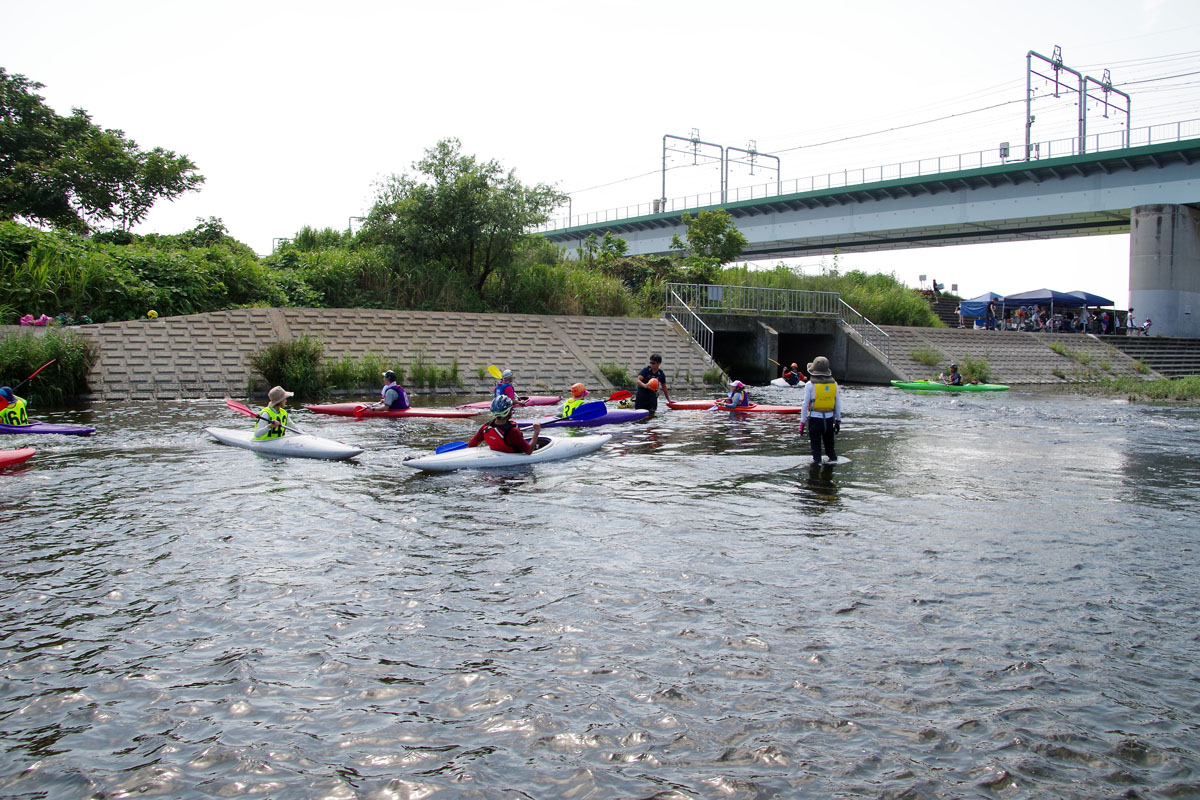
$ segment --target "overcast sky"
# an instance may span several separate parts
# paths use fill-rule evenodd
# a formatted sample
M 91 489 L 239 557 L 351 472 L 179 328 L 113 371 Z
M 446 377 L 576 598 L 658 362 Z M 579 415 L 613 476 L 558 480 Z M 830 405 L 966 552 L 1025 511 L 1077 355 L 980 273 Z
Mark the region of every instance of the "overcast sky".
M 344 228 L 369 208 L 379 178 L 405 171 L 441 138 L 458 137 L 466 153 L 498 161 L 526 183 L 550 183 L 571 194 L 574 214 L 646 202 L 662 193 L 662 136 L 669 134 L 779 154 L 783 179 L 997 147 L 1000 141 L 1022 142 L 1027 50 L 1049 56 L 1058 44 L 1066 65 L 1097 78 L 1109 67 L 1114 85 L 1133 95 L 1133 127 L 1200 117 L 1200 1 L 1138 0 L 967 2 L 652 2 L 308 2 L 111 2 L 0 0 L 0 66 L 46 85 L 40 92 L 60 114 L 84 107 L 101 126 L 121 129 L 145 148 L 160 146 L 188 155 L 207 179 L 201 191 L 156 208 L 139 232 L 177 233 L 201 218 L 220 217 L 233 235 L 263 254 L 303 226 Z M 923 273 L 963 292 L 1087 289 L 1127 305 L 1128 235 L 843 256 L 841 267 L 894 273 L 911 286 Z M 1034 141 L 1070 138 L 1076 132 L 1076 106 L 1043 91 L 1035 107 Z M 716 190 L 719 178 L 716 166 L 695 166 L 673 153 L 667 174 L 668 197 Z M 730 187 L 773 182 L 773 171 L 734 166 Z M 1088 115 L 1088 132 L 1117 129 L 1124 120 L 1095 110 Z M 821 258 L 800 261 L 805 270 L 817 270 Z

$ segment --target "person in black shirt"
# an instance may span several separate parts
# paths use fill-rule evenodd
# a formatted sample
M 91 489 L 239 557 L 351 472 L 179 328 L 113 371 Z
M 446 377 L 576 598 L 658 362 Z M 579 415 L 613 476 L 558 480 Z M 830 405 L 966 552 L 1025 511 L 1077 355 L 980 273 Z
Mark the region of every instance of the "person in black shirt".
M 651 354 L 648 366 L 642 369 L 636 378 L 637 390 L 635 398 L 635 408 L 648 410 L 653 413 L 658 409 L 657 391 L 660 387 L 668 403 L 670 399 L 665 375 L 661 369 L 662 357 L 658 354 Z M 652 379 L 655 383 L 651 384 Z

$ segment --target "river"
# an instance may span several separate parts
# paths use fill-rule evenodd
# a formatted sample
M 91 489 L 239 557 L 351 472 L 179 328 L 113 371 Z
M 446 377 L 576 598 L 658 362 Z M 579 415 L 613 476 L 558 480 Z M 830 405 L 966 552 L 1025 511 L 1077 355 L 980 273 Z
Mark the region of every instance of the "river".
M 0 796 L 27 798 L 723 798 L 1179 797 L 1200 795 L 1200 737 L 1196 666 L 1200 661 L 1200 412 L 1195 405 L 1164 406 L 1018 390 L 985 395 L 917 395 L 876 387 L 846 387 L 840 448 L 851 464 L 811 468 L 790 416 L 663 411 L 650 422 L 619 427 L 601 452 L 576 460 L 489 472 L 413 473 L 401 460 L 470 432 L 460 420 L 348 420 L 294 412 L 297 425 L 368 448 L 354 463 L 270 459 L 210 441 L 202 427 L 249 425 L 218 402 L 103 404 L 33 414 L 42 420 L 96 425 L 93 437 L 43 437 L 27 466 L 0 474 Z M 784 403 L 796 390 L 765 388 L 755 399 Z

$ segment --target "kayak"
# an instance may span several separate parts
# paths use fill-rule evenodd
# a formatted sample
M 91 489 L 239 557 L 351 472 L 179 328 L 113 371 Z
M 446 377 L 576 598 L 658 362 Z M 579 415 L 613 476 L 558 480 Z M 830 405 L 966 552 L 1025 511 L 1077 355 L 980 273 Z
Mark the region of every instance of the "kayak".
M 667 401 L 668 408 L 675 410 L 704 410 L 713 409 L 717 402 L 717 400 L 708 400 L 669 401 Z
M 781 377 L 770 380 L 770 385 L 782 388 L 790 388 L 803 389 L 805 386 L 805 382 L 801 381 L 794 385 L 789 383 Z
M 356 414 L 356 410 L 364 407 L 366 403 L 339 403 L 320 405 L 304 405 L 303 407 L 316 413 L 353 417 L 380 417 L 391 418 L 414 417 L 467 418 L 478 416 L 475 411 L 446 408 L 427 408 L 413 407 L 401 410 L 369 409 L 363 410 L 361 414 Z
M 731 406 L 722 401 L 717 404 L 719 410 L 739 413 L 762 412 L 768 413 L 789 414 L 801 413 L 803 410 L 803 406 L 787 405 L 774 405 L 751 403 L 746 406 Z
M 204 430 L 223 444 L 239 447 L 269 456 L 340 460 L 352 458 L 362 453 L 363 449 L 332 440 L 308 434 L 290 434 L 280 437 L 264 440 L 253 440 L 253 429 L 234 429 L 210 427 Z
M 493 450 L 485 445 L 472 448 L 462 448 L 424 456 L 407 458 L 402 462 L 405 466 L 431 472 L 446 472 L 464 468 L 479 469 L 520 466 L 575 457 L 596 451 L 613 437 L 607 434 L 594 434 L 576 437 L 539 437 L 541 447 L 529 454 L 507 453 Z
M 529 396 L 514 404 L 518 407 L 526 406 L 535 406 L 554 405 L 561 401 L 561 396 Z M 492 401 L 486 400 L 455 406 L 459 409 L 489 409 Z
M 538 422 L 543 428 L 550 427 L 592 427 L 601 425 L 631 422 L 642 420 L 649 416 L 649 411 L 644 409 L 613 409 L 600 416 L 581 419 L 564 418 L 553 416 L 539 418 L 519 419 L 514 420 L 519 427 L 526 428 Z
M 0 434 L 51 434 L 74 435 L 89 435 L 95 432 L 95 427 L 67 424 L 48 423 L 37 421 L 31 421 L 27 424 L 19 425 L 0 424 Z
M 0 450 L 0 468 L 15 466 L 23 463 L 36 453 L 34 448 L 20 448 L 22 449 Z
M 902 381 L 892 380 L 891 384 L 897 388 L 913 391 L 979 392 L 994 391 L 1004 391 L 1010 389 L 1008 385 L 982 383 L 976 384 L 949 385 L 936 381 Z

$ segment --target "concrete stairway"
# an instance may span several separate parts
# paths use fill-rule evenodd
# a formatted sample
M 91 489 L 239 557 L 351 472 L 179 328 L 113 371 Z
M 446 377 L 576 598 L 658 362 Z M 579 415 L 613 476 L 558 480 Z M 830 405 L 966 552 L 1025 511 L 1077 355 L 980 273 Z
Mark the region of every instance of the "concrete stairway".
M 1104 336 L 1097 338 L 1119 349 L 1131 358 L 1142 361 L 1159 374 L 1170 377 L 1189 376 L 1200 375 L 1200 339 L 1183 339 L 1149 336 Z
M 1138 363 L 1109 342 L 1093 336 L 1080 334 L 1053 334 L 884 326 L 883 330 L 891 337 L 891 365 L 909 380 L 934 377 L 952 362 L 959 362 L 960 370 L 967 359 L 986 360 L 991 372 L 991 382 L 1015 385 L 1024 384 L 1060 385 L 1075 382 L 1093 381 L 1101 377 L 1158 377 L 1154 371 L 1142 372 Z M 913 356 L 925 353 L 940 357 L 936 366 L 926 365 Z

